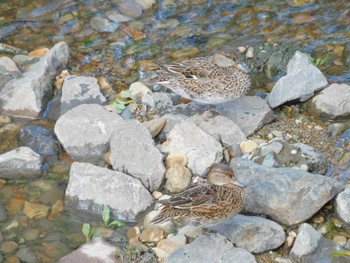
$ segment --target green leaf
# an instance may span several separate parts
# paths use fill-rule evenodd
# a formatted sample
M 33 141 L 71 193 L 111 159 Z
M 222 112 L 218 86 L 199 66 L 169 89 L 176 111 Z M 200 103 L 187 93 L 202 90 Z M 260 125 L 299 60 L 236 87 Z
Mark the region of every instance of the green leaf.
M 116 98 L 115 101 L 116 104 L 124 104 L 122 105 L 127 104 L 128 104 L 128 101 L 125 101 L 118 98 Z
M 329 54 L 327 54 L 327 55 L 323 57 L 320 61 L 320 65 L 319 63 L 320 66 L 324 64 L 328 59 L 329 58 Z
M 340 256 L 349 257 L 350 259 L 350 251 L 345 251 L 345 250 L 343 251 L 337 251 L 332 253 L 331 256 L 336 257 L 342 257 Z
M 137 100 L 135 96 L 128 90 L 125 90 L 121 92 L 121 96 L 124 98 L 129 98 L 134 101 L 136 102 Z
M 105 228 L 107 226 L 110 218 L 110 210 L 108 206 L 104 206 L 103 212 L 102 213 L 102 217 L 104 224 Z
M 117 104 L 117 108 L 122 110 L 126 108 L 127 107 L 123 104 Z
M 82 227 L 82 232 L 85 237 L 87 242 L 90 240 L 91 236 L 91 228 L 90 224 L 86 223 L 84 223 Z
M 115 220 L 113 221 L 108 225 L 109 227 L 112 226 L 122 227 L 126 225 L 125 223 L 118 220 Z

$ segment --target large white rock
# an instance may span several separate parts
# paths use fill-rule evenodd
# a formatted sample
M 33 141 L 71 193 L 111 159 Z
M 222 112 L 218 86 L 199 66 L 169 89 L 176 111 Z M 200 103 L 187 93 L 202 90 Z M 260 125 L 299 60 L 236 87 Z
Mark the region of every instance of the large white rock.
M 135 120 L 128 120 L 119 123 L 112 134 L 110 142 L 110 154 L 109 158 L 112 165 L 113 169 L 127 173 L 140 180 L 144 185 L 148 189 L 152 192 L 159 188 L 163 180 L 165 172 L 165 168 L 163 162 L 163 156 L 156 146 L 147 127 Z
M 142 184 L 139 180 L 123 173 L 92 165 L 93 164 L 76 162 L 72 164 L 70 171 L 70 176 L 66 192 L 65 201 L 65 207 L 70 210 L 75 211 L 83 211 L 100 216 L 105 205 L 109 206 L 113 217 L 128 221 L 134 221 L 140 218 L 153 201 L 152 196 Z
M 272 108 L 278 107 L 286 102 L 296 100 L 303 102 L 312 97 L 314 93 L 326 87 L 328 83 L 326 79 L 322 73 L 316 66 L 311 63 L 308 56 L 301 52 L 297 50 L 294 55 L 287 65 L 287 75 L 280 78 L 277 82 L 268 96 L 267 101 Z
M 347 185 L 346 189 L 337 196 L 335 204 L 335 208 L 336 213 L 340 219 L 350 226 L 350 185 Z
M 166 140 L 161 146 L 161 151 L 167 153 L 181 153 L 187 156 L 188 162 L 187 167 L 191 169 L 193 173 L 194 173 L 200 176 L 204 176 L 207 168 L 214 163 L 217 163 L 221 161 L 223 157 L 222 148 L 221 144 L 208 134 L 195 125 L 192 121 L 188 120 L 183 120 L 175 125 L 168 135 Z
M 206 132 L 222 143 L 225 148 L 234 144 L 239 144 L 247 139 L 245 135 L 241 130 L 239 126 L 234 123 L 233 121 L 226 117 L 219 115 L 215 116 L 214 117 L 210 111 L 207 111 L 202 114 L 198 114 L 191 117 L 191 121 L 204 131 Z
M 246 200 L 244 209 L 251 213 L 268 215 L 275 221 L 288 225 L 295 225 L 308 219 L 320 210 L 322 206 L 343 190 L 344 186 L 339 182 L 331 178 L 309 173 L 301 169 L 293 168 L 275 168 L 257 164 L 249 160 L 238 158 L 231 159 L 230 165 L 234 171 L 237 178 L 248 186 L 245 189 L 245 194 Z
M 308 102 L 307 105 L 308 111 L 313 114 L 322 118 L 332 119 L 347 118 L 350 116 L 350 85 L 344 84 L 346 83 L 341 84 L 333 83 L 323 90 Z
M 56 45 L 36 63 L 31 66 L 28 70 L 19 77 L 8 81 L 0 91 L 0 103 L 1 107 L 0 110 L 9 115 L 25 118 L 38 118 L 46 106 L 47 101 L 53 87 L 52 82 L 55 76 L 59 74 L 65 67 L 68 59 L 69 53 L 68 45 L 64 42 L 61 42 Z
M 41 169 L 43 162 L 43 158 L 38 154 L 28 147 L 20 147 L 0 155 L 0 178 L 11 179 L 19 178 L 24 177 L 39 176 L 41 173 Z
M 97 83 L 97 79 L 93 77 L 78 76 L 70 75 L 65 78 L 64 83 L 62 88 L 61 105 L 61 114 L 65 113 L 69 110 L 73 108 L 82 104 L 97 104 L 101 105 L 106 102 L 106 98 L 102 94 L 100 91 L 100 87 Z
M 346 262 L 348 261 L 342 261 L 342 258 L 332 257 L 331 254 L 339 250 L 343 250 L 343 248 L 335 242 L 324 237 L 316 230 L 310 225 L 304 222 L 299 228 L 299 232 L 295 241 L 292 249 L 289 255 L 293 258 L 304 263 L 325 262 L 332 262 L 337 263 Z
M 285 240 L 285 236 L 284 229 L 280 225 L 273 221 L 264 218 L 253 216 L 237 215 L 230 219 L 215 225 L 209 227 L 208 229 L 212 232 L 216 232 L 224 236 L 229 240 L 236 246 L 244 249 L 252 253 L 261 253 L 272 250 L 277 248 L 283 244 Z
M 195 241 L 176 250 L 167 258 L 166 263 L 204 263 L 208 262 L 213 263 L 255 263 L 256 261 L 253 255 L 247 251 L 241 248 L 235 248 L 226 238 L 219 234 L 212 234 L 208 235 L 202 235 L 198 237 Z
M 74 108 L 63 115 L 57 120 L 54 131 L 58 139 L 70 156 L 78 161 L 96 162 L 102 159 L 103 155 L 107 150 L 108 146 L 108 142 L 113 131 L 118 124 L 122 119 L 117 113 L 108 111 L 102 106 L 95 104 L 84 104 Z

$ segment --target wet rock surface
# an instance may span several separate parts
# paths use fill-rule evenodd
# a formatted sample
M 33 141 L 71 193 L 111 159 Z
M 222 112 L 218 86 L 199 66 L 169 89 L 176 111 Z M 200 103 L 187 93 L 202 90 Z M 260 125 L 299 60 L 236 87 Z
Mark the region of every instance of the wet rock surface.
M 267 215 L 276 221 L 288 225 L 293 225 L 304 221 L 308 219 L 313 215 L 326 203 L 343 190 L 344 186 L 339 182 L 330 178 L 312 174 L 300 169 L 288 168 L 272 168 L 256 164 L 251 161 L 239 158 L 235 158 L 231 160 L 230 165 L 234 171 L 237 178 L 248 186 L 245 191 L 246 202 L 244 209 L 249 212 L 257 214 L 262 213 Z
M 252 253 L 260 253 L 275 249 L 279 247 L 284 243 L 285 239 L 285 234 L 283 228 L 279 225 L 273 221 L 259 217 L 251 216 L 237 215 L 232 218 L 221 223 L 215 225 L 208 228 L 209 231 L 218 233 L 224 236 L 237 247 L 242 248 Z
M 87 213 L 93 213 L 96 215 L 100 215 L 105 204 L 110 207 L 113 217 L 129 221 L 134 221 L 141 216 L 144 211 L 152 204 L 152 196 L 142 184 L 139 180 L 120 172 L 114 171 L 87 163 L 76 163 L 72 165 L 70 172 L 70 177 L 66 192 L 65 207 L 74 211 L 83 211 Z
M 279 79 L 268 96 L 267 99 L 269 105 L 273 108 L 277 107 L 289 101 L 299 100 L 302 102 L 312 97 L 314 93 L 326 87 L 328 84 L 327 80 L 319 69 L 311 63 L 308 56 L 298 50 L 294 55 L 287 65 L 287 75 Z
M 188 262 L 199 263 L 208 262 L 208 258 L 211 262 L 216 263 L 220 262 L 235 263 L 256 263 L 254 256 L 245 250 L 240 248 L 236 248 L 224 237 L 218 234 L 212 234 L 210 235 L 202 235 L 196 238 L 194 242 L 176 250 L 168 257 L 166 262 L 171 263 L 177 263 Z
M 58 119 L 55 126 L 55 133 L 58 139 L 70 156 L 76 160 L 81 161 L 87 161 L 96 162 L 102 158 L 108 147 L 108 142 L 114 129 L 122 119 L 116 112 L 109 112 L 101 106 L 96 104 L 83 104 L 72 109 Z
M 165 168 L 163 162 L 163 154 L 157 149 L 149 131 L 144 125 L 134 120 L 120 122 L 115 128 L 110 140 L 110 159 L 113 169 L 125 172 L 140 180 L 146 188 L 152 191 L 156 190 L 162 183 L 165 172 Z
M 48 100 L 48 97 L 52 91 L 51 83 L 54 77 L 59 74 L 66 65 L 69 53 L 68 46 L 65 42 L 60 42 L 53 47 L 47 54 L 40 59 L 40 61 L 34 64 L 19 78 L 13 79 L 6 83 L 4 87 L 0 91 L 1 112 L 22 118 L 29 118 L 31 119 L 39 117 L 41 113 L 44 109 Z

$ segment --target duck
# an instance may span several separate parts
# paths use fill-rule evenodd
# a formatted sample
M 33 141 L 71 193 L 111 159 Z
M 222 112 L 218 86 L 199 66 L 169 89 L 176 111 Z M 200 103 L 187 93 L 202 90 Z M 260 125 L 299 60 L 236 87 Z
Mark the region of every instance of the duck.
M 244 64 L 238 63 L 238 55 L 235 48 L 228 46 L 220 46 L 212 56 L 198 57 L 185 60 L 181 62 L 176 62 L 169 64 L 159 65 L 160 69 L 156 70 L 156 76 L 147 80 L 147 84 L 158 84 L 162 85 L 186 99 L 205 104 L 215 104 L 233 100 L 246 94 L 250 88 L 251 84 L 250 71 L 248 67 Z
M 188 188 L 166 200 L 158 200 L 162 205 L 161 211 L 152 219 L 151 224 L 160 224 L 168 221 L 172 221 L 177 225 L 191 224 L 197 226 L 202 226 L 206 227 L 228 219 L 239 213 L 243 209 L 245 201 L 244 194 L 244 189 L 246 185 L 236 179 L 233 171 L 227 164 L 217 163 L 210 166 L 207 177 L 207 181 L 203 182 L 192 183 Z

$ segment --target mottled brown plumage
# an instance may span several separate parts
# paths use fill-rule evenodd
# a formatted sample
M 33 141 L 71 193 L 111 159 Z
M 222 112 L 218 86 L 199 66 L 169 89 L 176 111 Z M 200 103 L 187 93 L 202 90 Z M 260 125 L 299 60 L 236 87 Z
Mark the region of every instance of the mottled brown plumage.
M 248 91 L 251 85 L 250 72 L 246 65 L 237 63 L 237 56 L 233 48 L 224 46 L 217 50 L 213 56 L 201 57 L 189 59 L 179 63 L 175 63 L 167 65 L 163 65 L 157 72 L 157 76 L 149 80 L 150 83 L 163 85 L 183 97 L 192 100 L 203 103 L 218 103 L 234 99 L 243 95 Z
M 175 195 L 169 199 L 160 201 L 164 206 L 161 211 L 152 221 L 152 223 L 159 223 L 171 220 L 178 224 L 190 223 L 197 225 L 209 225 L 233 216 L 241 211 L 244 205 L 244 186 L 234 178 L 233 170 L 229 166 L 222 164 L 213 164 L 210 168 L 208 174 L 208 181 L 206 182 L 192 184 L 187 189 L 180 193 Z

